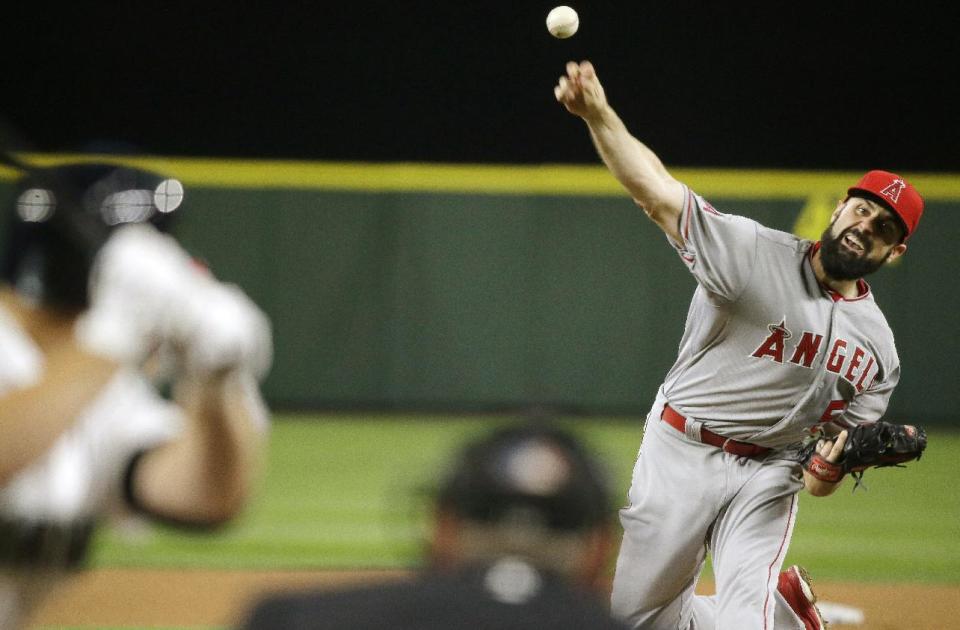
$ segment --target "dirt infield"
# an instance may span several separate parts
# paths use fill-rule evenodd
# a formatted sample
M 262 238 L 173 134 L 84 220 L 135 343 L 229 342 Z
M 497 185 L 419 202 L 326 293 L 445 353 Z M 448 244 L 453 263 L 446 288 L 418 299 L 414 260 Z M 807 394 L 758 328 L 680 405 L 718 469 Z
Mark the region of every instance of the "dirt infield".
M 51 596 L 35 618 L 33 626 L 151 627 L 202 626 L 230 626 L 241 618 L 249 603 L 265 592 L 285 589 L 313 587 L 330 588 L 387 580 L 404 579 L 408 574 L 403 571 L 346 571 L 298 572 L 114 569 L 103 569 L 82 574 Z M 941 630 L 960 629 L 960 586 L 924 585 L 878 585 L 817 582 L 816 587 L 822 599 L 854 606 L 865 611 L 866 623 L 855 626 L 830 625 L 831 630 L 840 630 L 855 627 L 862 630 Z M 699 591 L 709 593 L 711 585 L 703 584 Z

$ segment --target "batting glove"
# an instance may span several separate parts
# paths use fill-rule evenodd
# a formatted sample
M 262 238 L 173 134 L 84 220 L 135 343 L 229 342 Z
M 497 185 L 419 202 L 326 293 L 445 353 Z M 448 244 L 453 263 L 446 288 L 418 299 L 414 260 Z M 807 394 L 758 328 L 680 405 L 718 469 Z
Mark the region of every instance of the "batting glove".
M 183 312 L 181 306 L 197 291 L 196 287 L 209 280 L 172 237 L 161 233 L 149 224 L 130 224 L 118 228 L 99 252 L 91 273 L 89 290 L 91 307 L 78 318 L 75 327 L 75 334 L 80 343 L 93 352 L 123 363 L 140 364 L 159 344 L 175 335 L 183 327 L 178 321 Z

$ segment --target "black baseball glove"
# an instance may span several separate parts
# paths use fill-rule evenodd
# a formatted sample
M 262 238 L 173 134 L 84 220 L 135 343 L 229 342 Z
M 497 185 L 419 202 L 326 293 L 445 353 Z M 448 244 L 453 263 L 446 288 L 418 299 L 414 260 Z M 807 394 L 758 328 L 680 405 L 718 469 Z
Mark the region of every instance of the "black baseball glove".
M 799 451 L 798 459 L 807 471 L 819 480 L 830 482 L 839 482 L 846 473 L 851 473 L 859 480 L 866 468 L 875 467 L 900 466 L 906 462 L 920 458 L 927 444 L 927 437 L 924 428 L 878 421 L 871 424 L 860 425 L 849 431 L 841 455 L 836 462 L 831 462 L 825 457 L 818 453 L 817 447 L 819 440 L 814 438 Z

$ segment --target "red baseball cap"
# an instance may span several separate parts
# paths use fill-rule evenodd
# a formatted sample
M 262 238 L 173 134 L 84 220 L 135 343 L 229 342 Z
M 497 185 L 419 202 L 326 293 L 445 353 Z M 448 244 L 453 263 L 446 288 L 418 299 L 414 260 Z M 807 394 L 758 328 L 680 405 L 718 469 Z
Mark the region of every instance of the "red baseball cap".
M 872 170 L 867 173 L 852 187 L 848 189 L 848 196 L 859 196 L 866 192 L 869 198 L 874 199 L 882 203 L 897 215 L 903 222 L 907 231 L 905 239 L 914 232 L 922 214 L 924 206 L 923 199 L 913 186 L 900 176 L 893 173 L 881 170 Z

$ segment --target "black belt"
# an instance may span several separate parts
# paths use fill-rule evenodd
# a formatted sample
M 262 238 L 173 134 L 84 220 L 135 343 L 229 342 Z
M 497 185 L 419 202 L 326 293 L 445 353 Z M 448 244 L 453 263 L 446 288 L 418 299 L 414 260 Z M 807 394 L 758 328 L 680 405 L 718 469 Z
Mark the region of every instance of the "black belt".
M 0 566 L 67 568 L 75 568 L 82 564 L 87 554 L 94 527 L 93 521 L 85 521 L 77 523 L 36 522 L 0 519 Z

